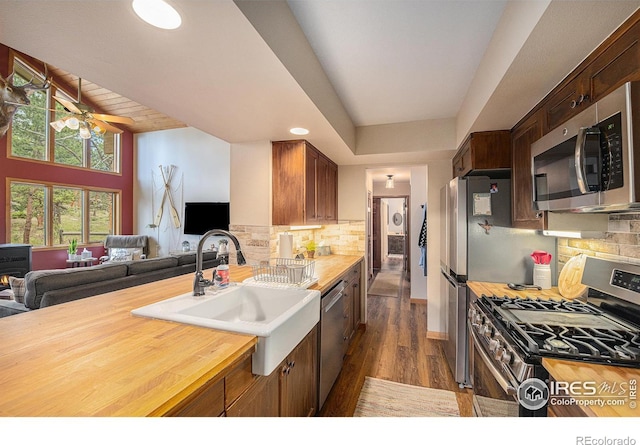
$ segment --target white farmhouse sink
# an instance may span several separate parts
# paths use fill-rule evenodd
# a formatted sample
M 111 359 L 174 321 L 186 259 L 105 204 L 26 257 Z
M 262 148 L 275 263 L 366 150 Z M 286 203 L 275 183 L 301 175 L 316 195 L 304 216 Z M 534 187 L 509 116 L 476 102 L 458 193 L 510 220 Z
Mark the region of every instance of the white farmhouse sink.
M 221 290 L 215 291 L 207 289 L 204 296 L 194 296 L 190 293 L 181 295 L 139 308 L 130 311 L 133 315 L 166 320 L 239 333 L 258 336 L 257 348 L 252 357 L 252 370 L 254 374 L 269 375 L 318 322 L 320 315 L 320 291 L 295 288 L 272 288 L 240 284 Z

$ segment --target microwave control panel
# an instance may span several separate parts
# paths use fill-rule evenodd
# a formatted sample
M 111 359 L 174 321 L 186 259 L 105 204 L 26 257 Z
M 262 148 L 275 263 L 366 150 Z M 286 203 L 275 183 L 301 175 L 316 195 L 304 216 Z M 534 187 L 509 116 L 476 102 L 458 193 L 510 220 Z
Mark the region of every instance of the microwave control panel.
M 622 118 L 621 113 L 618 113 L 599 123 L 601 151 L 602 167 L 601 173 L 602 185 L 602 190 L 609 190 L 619 188 L 624 186 L 622 150 Z

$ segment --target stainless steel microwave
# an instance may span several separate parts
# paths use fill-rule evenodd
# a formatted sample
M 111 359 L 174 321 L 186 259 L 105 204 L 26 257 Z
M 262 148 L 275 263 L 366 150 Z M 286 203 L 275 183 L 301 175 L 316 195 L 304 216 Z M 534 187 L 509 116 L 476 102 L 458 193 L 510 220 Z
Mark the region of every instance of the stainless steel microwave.
M 640 124 L 633 125 L 640 113 L 636 108 L 640 102 L 640 82 L 629 82 L 593 104 L 561 126 L 551 131 L 532 145 L 533 202 L 538 210 L 581 212 L 613 212 L 640 208 L 640 203 L 636 202 L 638 195 L 634 162 L 634 131 L 640 130 Z M 640 162 L 640 155 L 636 162 Z

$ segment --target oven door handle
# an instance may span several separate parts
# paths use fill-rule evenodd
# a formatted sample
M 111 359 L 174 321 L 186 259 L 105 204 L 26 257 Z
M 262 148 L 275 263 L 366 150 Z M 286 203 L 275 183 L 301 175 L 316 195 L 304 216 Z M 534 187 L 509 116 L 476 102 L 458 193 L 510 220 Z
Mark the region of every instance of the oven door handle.
M 482 344 L 478 336 L 472 327 L 473 326 L 469 326 L 470 331 L 473 337 L 474 343 L 479 354 L 493 376 L 506 394 L 511 395 L 515 395 L 517 392 L 516 386 L 510 382 L 497 370 L 492 361 L 484 349 Z M 504 371 L 510 374 L 510 372 L 503 366 Z

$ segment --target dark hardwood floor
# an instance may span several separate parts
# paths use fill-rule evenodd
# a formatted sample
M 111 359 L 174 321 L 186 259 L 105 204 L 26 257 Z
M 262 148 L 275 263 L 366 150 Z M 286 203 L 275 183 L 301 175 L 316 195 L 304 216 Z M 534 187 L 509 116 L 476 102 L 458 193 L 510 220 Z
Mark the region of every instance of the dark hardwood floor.
M 353 415 L 361 388 L 367 376 L 413 385 L 455 391 L 462 416 L 471 416 L 471 389 L 461 389 L 454 380 L 443 353 L 441 341 L 427 338 L 427 303 L 410 299 L 410 286 L 406 277 L 403 281 L 402 291 L 399 298 L 390 297 L 368 296 L 367 324 L 360 327 L 345 357 L 343 368 L 323 407 L 318 416 L 331 417 L 349 417 Z M 399 267 L 395 261 L 384 262 L 381 269 L 393 269 Z

